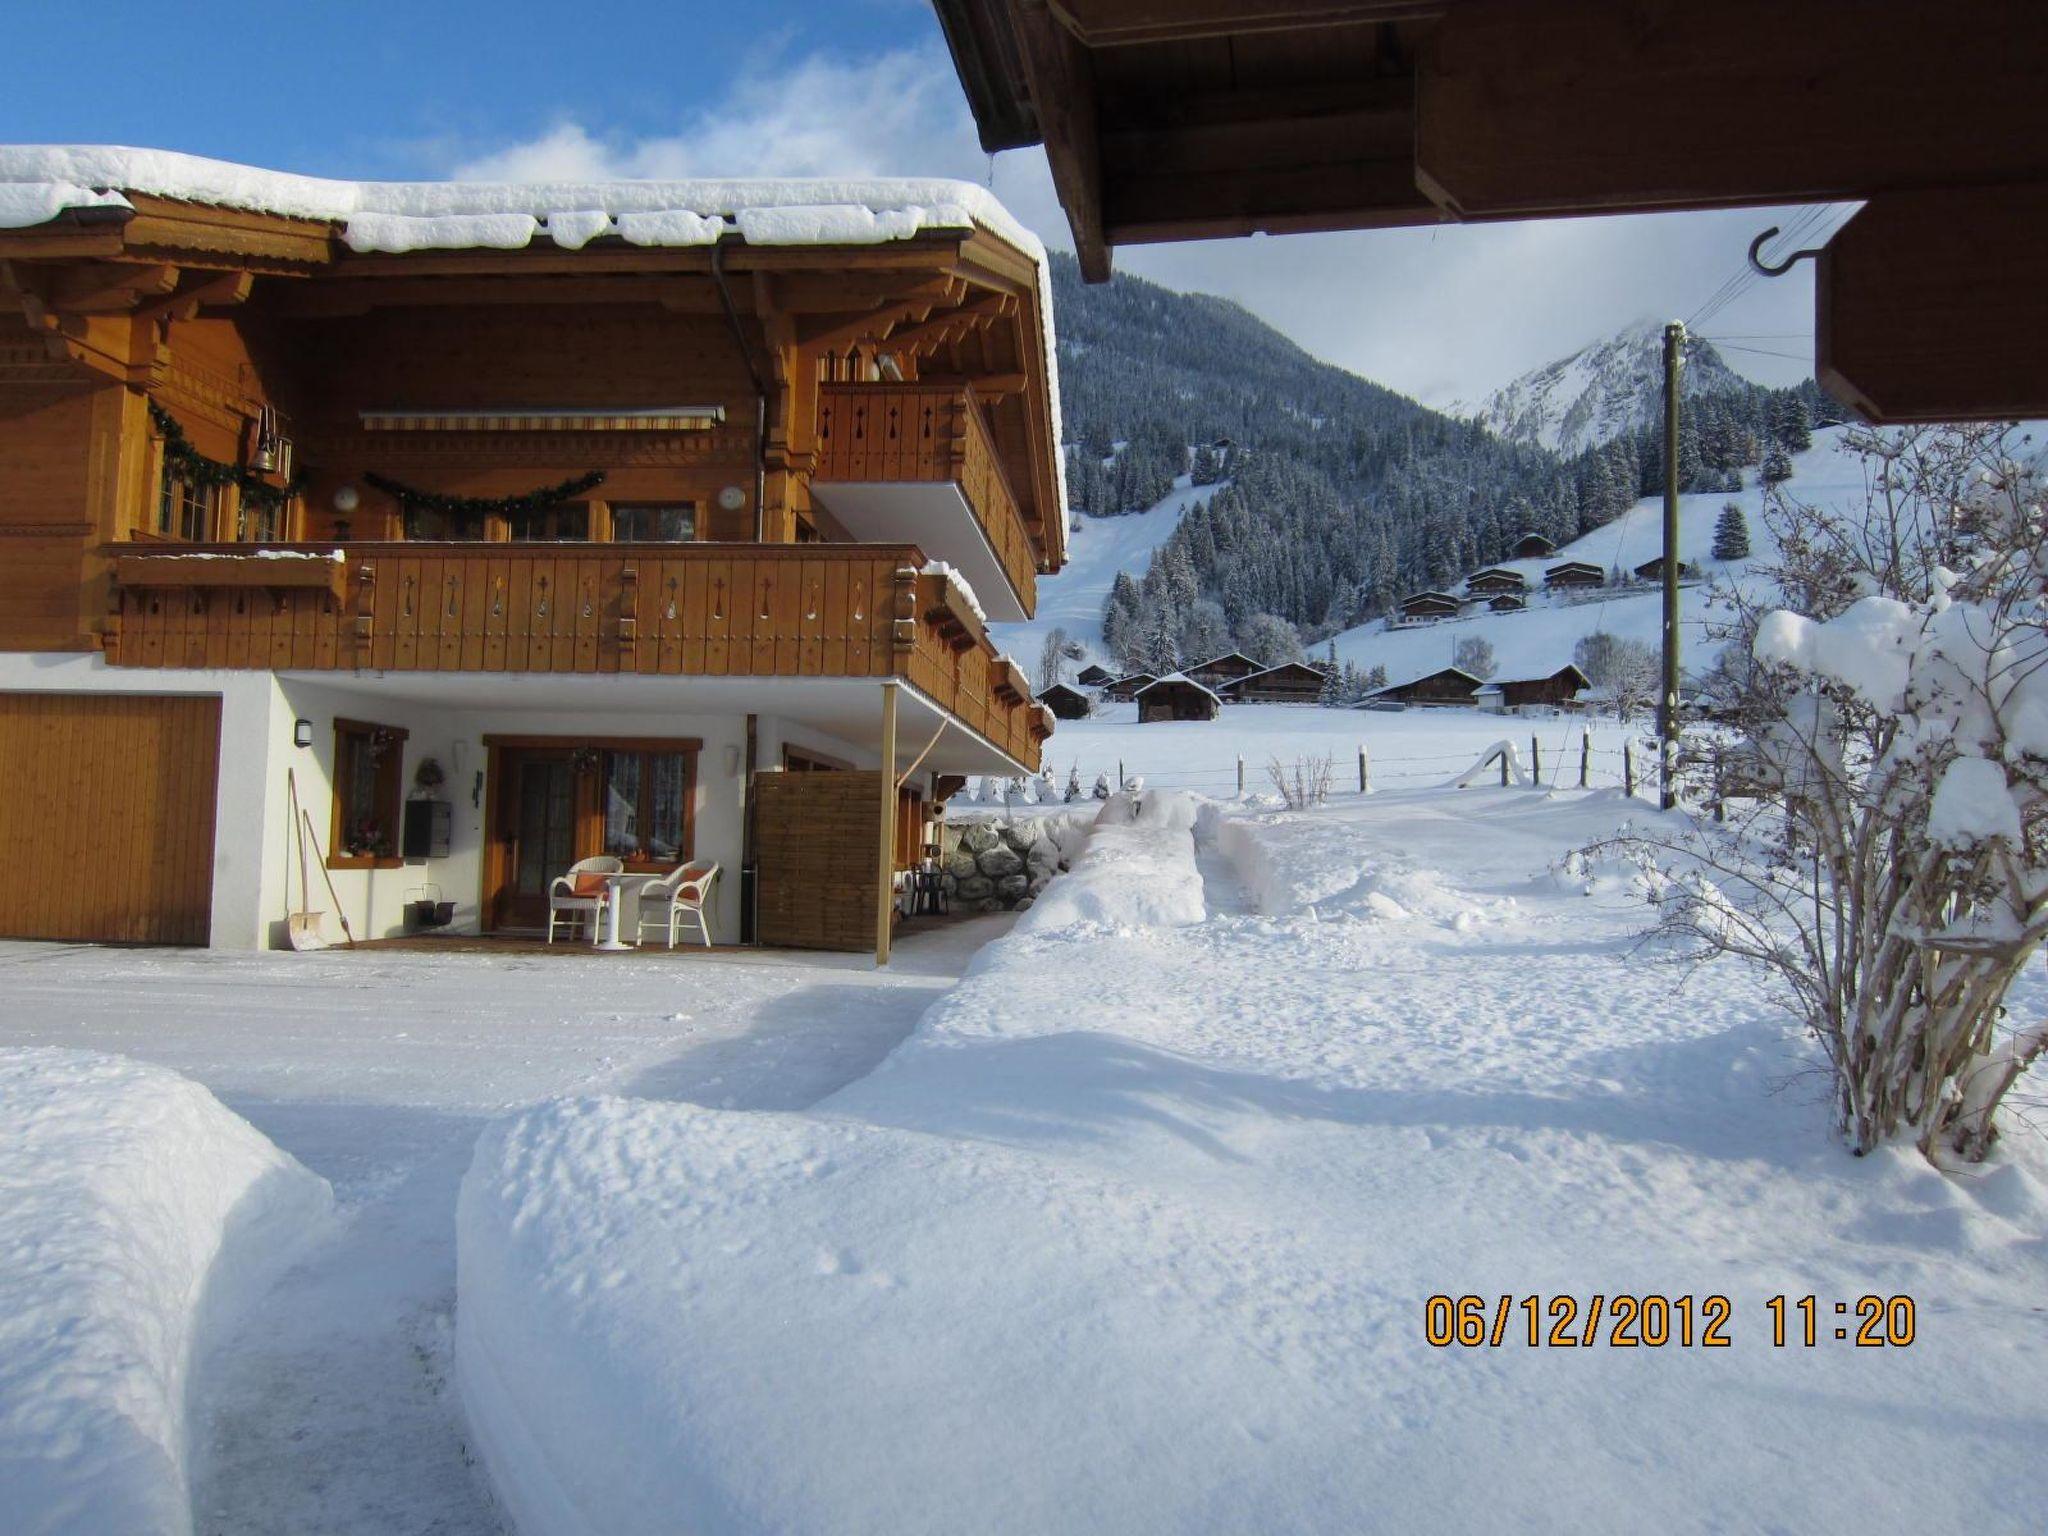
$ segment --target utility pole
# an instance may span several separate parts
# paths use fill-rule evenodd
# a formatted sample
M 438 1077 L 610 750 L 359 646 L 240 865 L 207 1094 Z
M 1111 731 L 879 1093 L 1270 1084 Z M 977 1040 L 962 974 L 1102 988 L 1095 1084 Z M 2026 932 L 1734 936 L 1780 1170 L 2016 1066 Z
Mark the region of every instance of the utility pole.
M 1664 333 L 1664 452 L 1662 654 L 1662 683 L 1659 712 L 1661 806 L 1668 810 L 1676 804 L 1676 776 L 1679 722 L 1679 589 L 1678 584 L 1680 379 L 1685 326 L 1680 320 L 1667 323 Z

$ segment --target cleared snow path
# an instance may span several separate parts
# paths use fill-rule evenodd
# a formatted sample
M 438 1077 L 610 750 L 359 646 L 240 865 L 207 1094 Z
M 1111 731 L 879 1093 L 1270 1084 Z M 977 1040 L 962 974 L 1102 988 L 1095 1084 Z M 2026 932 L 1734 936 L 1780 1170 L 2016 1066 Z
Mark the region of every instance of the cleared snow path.
M 447 1375 L 455 1293 L 454 1198 L 482 1123 L 509 1108 L 559 1093 L 611 1092 L 743 1109 L 801 1109 L 870 1071 L 1009 918 L 997 916 L 905 939 L 886 973 L 857 957 L 731 954 L 678 958 L 439 955 L 393 952 L 302 956 L 0 944 L 0 1043 L 86 1046 L 169 1065 L 200 1081 L 276 1143 L 333 1184 L 341 1217 L 337 1236 L 292 1270 L 251 1313 L 237 1339 L 205 1363 L 196 1389 L 194 1526 L 206 1536 L 253 1536 L 257 1533 L 470 1536 L 504 1529 L 469 1460 Z

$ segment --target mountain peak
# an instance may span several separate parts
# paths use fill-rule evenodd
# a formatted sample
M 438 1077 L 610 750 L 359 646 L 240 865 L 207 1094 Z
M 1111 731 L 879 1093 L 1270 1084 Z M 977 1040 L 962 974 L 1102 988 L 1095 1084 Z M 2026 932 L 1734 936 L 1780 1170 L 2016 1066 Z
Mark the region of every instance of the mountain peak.
M 1644 316 L 1604 339 L 1522 375 L 1489 396 L 1474 413 L 1489 430 L 1506 440 L 1543 446 L 1568 456 L 1645 425 L 1653 418 L 1661 395 L 1664 321 Z M 1688 335 L 1684 349 L 1683 393 L 1689 398 L 1740 392 L 1751 385 L 1727 366 L 1709 341 Z

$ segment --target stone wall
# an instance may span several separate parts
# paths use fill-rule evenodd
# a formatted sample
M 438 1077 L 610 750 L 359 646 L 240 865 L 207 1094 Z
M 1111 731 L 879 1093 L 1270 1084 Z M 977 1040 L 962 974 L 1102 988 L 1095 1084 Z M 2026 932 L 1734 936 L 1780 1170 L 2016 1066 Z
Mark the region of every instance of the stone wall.
M 1091 805 L 1084 816 L 1021 817 L 1016 819 L 974 818 L 947 825 L 942 841 L 942 879 L 948 902 L 955 911 L 987 912 L 1028 908 L 1053 877 L 1069 867 L 1071 853 L 1077 849 L 1081 830 L 1097 809 Z

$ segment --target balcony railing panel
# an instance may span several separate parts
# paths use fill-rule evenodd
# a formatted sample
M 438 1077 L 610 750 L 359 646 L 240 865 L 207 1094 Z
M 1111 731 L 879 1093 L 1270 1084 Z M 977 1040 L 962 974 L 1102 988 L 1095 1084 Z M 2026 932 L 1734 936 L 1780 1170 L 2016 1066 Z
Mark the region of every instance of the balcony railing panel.
M 1013 698 L 1014 685 L 974 615 L 957 611 L 942 579 L 915 574 L 925 558 L 914 545 L 590 545 L 409 543 L 266 546 L 288 555 L 341 554 L 337 561 L 268 558 L 251 545 L 109 547 L 117 577 L 104 641 L 110 665 L 147 668 L 570 673 L 737 677 L 904 677 L 1012 755 L 1036 765 L 1035 704 Z M 324 585 L 307 585 L 309 569 L 322 572 Z
M 820 389 L 817 480 L 872 483 L 949 482 L 956 484 L 1027 613 L 1035 611 L 1036 555 L 1016 496 L 987 423 L 984 410 L 971 388 L 956 385 L 826 384 Z

